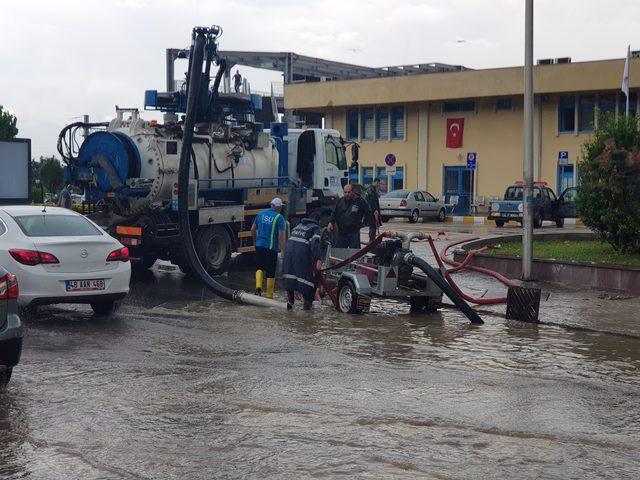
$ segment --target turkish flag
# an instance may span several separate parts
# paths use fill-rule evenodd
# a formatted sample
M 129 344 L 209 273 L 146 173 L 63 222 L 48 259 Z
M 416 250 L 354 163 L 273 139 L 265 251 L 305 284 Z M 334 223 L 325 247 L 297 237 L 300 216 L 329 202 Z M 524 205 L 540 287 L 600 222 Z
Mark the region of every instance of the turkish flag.
M 464 118 L 447 118 L 446 148 L 462 148 L 463 144 Z

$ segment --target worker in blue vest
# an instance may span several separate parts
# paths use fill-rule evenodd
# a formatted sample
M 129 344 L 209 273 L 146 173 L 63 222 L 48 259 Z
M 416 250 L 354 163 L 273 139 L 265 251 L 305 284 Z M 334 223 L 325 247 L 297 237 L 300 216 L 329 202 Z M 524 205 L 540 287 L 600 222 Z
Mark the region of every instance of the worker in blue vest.
M 280 212 L 283 205 L 282 199 L 276 197 L 271 202 L 271 208 L 263 211 L 255 218 L 252 226 L 251 231 L 256 249 L 257 268 L 255 277 L 256 281 L 256 286 L 255 295 L 262 295 L 265 275 L 266 273 L 266 298 L 273 298 L 275 287 L 278 252 L 285 250 L 285 233 L 286 223 L 284 217 Z

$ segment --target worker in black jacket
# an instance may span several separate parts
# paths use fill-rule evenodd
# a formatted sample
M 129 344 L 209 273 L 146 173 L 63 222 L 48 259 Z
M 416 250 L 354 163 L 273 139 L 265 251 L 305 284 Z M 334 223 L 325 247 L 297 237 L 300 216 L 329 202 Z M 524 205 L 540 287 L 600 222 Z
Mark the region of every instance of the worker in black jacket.
M 376 237 L 378 227 L 381 225 L 380 218 L 379 189 L 379 179 L 375 178 L 370 186 L 366 190 L 364 195 L 370 209 L 369 226 L 369 242 L 372 242 Z
M 368 223 L 370 216 L 369 206 L 365 200 L 356 194 L 353 185 L 347 184 L 343 188 L 344 195 L 335 206 L 329 223 L 326 228 L 334 235 L 333 246 L 337 248 L 350 248 L 359 249 L 361 245 L 360 240 L 360 230 L 364 224 Z

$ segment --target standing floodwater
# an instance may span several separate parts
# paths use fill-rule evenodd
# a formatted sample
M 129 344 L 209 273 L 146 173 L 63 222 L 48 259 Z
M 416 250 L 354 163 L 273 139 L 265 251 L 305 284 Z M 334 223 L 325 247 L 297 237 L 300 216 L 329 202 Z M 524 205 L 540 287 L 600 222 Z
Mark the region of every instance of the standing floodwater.
M 485 326 L 474 327 L 457 311 L 447 309 L 432 315 L 410 316 L 407 305 L 377 302 L 368 316 L 338 315 L 328 307 L 286 314 L 237 305 L 204 296 L 200 286 L 179 274 L 157 270 L 133 281 L 131 297 L 114 320 L 96 320 L 88 309 L 48 308 L 28 324 L 23 360 L 8 391 L 0 397 L 0 477 L 45 479 L 204 478 L 636 478 L 640 453 L 640 380 L 640 343 L 638 339 L 546 325 L 525 325 L 484 314 Z

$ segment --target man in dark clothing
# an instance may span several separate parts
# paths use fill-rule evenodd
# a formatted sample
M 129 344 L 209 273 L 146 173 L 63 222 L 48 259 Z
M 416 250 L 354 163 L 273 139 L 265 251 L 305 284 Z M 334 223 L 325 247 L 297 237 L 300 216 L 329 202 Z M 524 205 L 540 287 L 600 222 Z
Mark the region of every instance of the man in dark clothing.
M 242 82 L 242 77 L 239 71 L 238 69 L 233 77 L 234 83 L 234 88 L 236 93 L 239 93 Z
M 367 202 L 362 198 L 355 194 L 354 185 L 348 184 L 343 187 L 344 195 L 338 202 L 334 208 L 330 221 L 327 227 L 329 232 L 334 233 L 334 242 L 333 246 L 337 248 L 350 248 L 359 249 L 361 245 L 360 240 L 360 229 L 369 220 L 370 212 Z
M 315 271 L 321 269 L 322 259 L 326 254 L 326 243 L 322 238 L 322 229 L 314 219 L 304 218 L 291 232 L 286 246 L 283 269 L 283 277 L 287 294 L 287 308 L 293 308 L 296 291 L 300 292 L 304 299 L 304 309 L 307 310 L 311 308 L 316 289 L 315 280 Z
M 69 209 L 72 209 L 72 195 L 71 197 L 72 189 L 72 184 L 67 184 L 60 192 L 57 204 L 58 206 Z
M 370 211 L 369 224 L 369 242 L 372 242 L 376 237 L 378 227 L 381 225 L 380 218 L 379 189 L 379 180 L 377 177 L 365 191 L 365 199 L 369 206 Z

